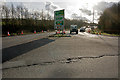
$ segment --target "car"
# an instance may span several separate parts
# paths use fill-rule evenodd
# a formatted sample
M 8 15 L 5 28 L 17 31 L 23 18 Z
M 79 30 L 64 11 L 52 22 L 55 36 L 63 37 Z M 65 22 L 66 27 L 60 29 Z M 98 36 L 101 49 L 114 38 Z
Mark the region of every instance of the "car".
M 81 27 L 80 30 L 80 32 L 85 32 L 85 30 L 86 28 Z
M 77 25 L 70 25 L 70 35 L 72 32 L 76 32 L 76 34 L 78 34 L 78 30 Z

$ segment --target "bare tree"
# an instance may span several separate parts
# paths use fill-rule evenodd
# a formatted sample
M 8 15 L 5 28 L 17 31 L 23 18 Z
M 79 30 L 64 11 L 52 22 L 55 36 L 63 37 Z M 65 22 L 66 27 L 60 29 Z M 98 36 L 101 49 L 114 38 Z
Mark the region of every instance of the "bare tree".
M 17 6 L 17 15 L 20 20 L 21 12 L 21 6 Z
M 43 13 L 43 8 L 42 11 L 40 14 L 41 20 L 43 20 L 43 16 L 44 18 Z
M 24 8 L 25 12 L 24 10 L 25 15 L 24 13 L 25 19 L 27 19 L 29 18 L 29 13 L 27 8 Z
M 77 19 L 77 14 L 75 13 L 73 13 L 72 16 L 73 19 Z
M 92 12 L 90 10 L 86 9 L 79 9 L 81 12 L 89 16 L 93 15 L 92 14 Z
M 24 9 L 22 5 L 20 8 L 21 16 L 22 19 L 24 16 Z
M 2 18 L 8 18 L 9 16 L 10 11 L 7 6 L 3 5 L 2 8 L 2 14 L 1 12 Z
M 15 18 L 15 12 L 16 14 L 15 9 L 12 3 L 11 6 L 11 18 Z
M 34 19 L 37 20 L 40 18 L 40 13 L 37 11 L 35 11 L 34 14 Z

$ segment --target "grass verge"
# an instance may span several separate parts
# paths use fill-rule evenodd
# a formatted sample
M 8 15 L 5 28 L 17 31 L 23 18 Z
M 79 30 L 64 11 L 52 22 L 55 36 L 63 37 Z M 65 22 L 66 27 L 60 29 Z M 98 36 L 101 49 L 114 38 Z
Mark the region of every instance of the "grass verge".
M 90 32 L 91 34 L 102 35 L 106 36 L 119 37 L 120 35 L 120 34 L 116 34 L 112 33 L 113 34 L 102 32 L 104 31 L 96 30 L 91 30 Z

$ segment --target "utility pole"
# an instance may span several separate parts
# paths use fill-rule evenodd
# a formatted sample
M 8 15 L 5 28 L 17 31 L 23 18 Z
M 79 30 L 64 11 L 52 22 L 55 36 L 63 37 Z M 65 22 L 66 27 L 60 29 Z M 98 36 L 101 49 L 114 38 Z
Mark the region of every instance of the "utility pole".
M 83 9 L 79 9 L 80 11 L 80 18 L 82 21 L 82 14 L 81 10 Z
M 42 17 L 41 15 L 42 19 L 42 22 L 41 20 L 42 26 L 43 27 L 44 25 L 43 26 L 44 22 L 43 18 L 44 20 L 43 16 L 44 18 L 43 13 L 43 8 L 42 10 Z M 42 29 L 43 29 L 43 28 L 42 28 Z
M 93 25 L 94 23 L 94 7 L 93 9 Z
M 49 20 L 49 7 L 48 10 L 48 16 L 47 20 Z
M 48 12 L 47 23 L 48 23 L 47 26 L 49 26 L 49 22 L 50 18 L 49 13 L 49 9 L 48 7 Z
M 42 22 L 43 20 L 43 8 L 42 10 Z

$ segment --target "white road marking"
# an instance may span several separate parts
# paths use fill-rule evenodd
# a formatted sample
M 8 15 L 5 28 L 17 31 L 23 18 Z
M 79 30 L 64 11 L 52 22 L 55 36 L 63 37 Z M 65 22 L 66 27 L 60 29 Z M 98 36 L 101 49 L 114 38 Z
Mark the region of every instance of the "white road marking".
M 86 37 L 98 37 L 98 35 L 91 34 L 84 32 L 80 32 L 77 34 L 81 34 L 76 36 L 84 35 Z

